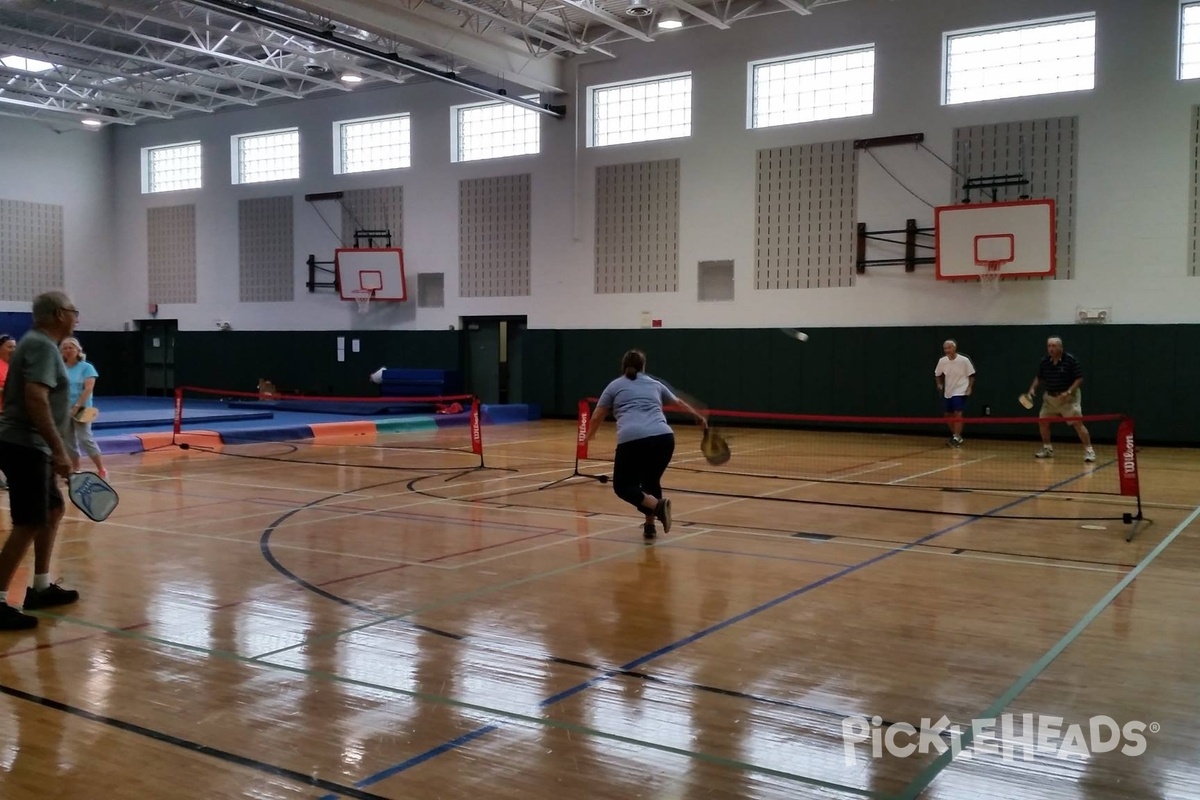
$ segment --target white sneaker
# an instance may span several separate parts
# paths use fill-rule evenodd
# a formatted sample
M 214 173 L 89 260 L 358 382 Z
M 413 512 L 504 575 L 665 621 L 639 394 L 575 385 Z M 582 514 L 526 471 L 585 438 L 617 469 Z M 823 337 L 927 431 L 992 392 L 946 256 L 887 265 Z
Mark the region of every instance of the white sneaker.
M 1052 458 L 1054 457 L 1054 451 L 1053 447 L 1043 446 L 1040 450 L 1035 453 L 1035 458 L 1041 459 Z
M 1096 461 L 1096 455 L 1094 449 L 1088 446 L 1085 451 L 1084 461 L 1089 463 Z

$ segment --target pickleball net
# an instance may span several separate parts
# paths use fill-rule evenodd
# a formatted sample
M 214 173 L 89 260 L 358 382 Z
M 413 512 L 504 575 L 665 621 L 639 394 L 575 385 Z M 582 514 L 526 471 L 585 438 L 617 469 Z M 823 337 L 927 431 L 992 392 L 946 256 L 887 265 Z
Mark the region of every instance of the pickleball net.
M 663 484 L 674 491 L 748 499 L 1009 518 L 1100 520 L 1115 519 L 1127 522 L 1142 518 L 1134 421 L 1124 414 L 1099 414 L 1078 418 L 1091 434 L 1096 460 L 1085 462 L 1085 449 L 1065 419 L 1052 422 L 1053 458 L 1035 458 L 1041 444 L 1037 417 L 965 418 L 963 446 L 952 446 L 945 419 L 768 413 L 730 410 L 707 410 L 708 422 L 726 438 L 733 454 L 725 464 L 710 465 L 700 452 L 701 429 L 688 418 L 667 409 L 676 435 L 676 452 Z M 602 479 L 611 476 L 616 444 L 616 425 L 608 420 L 589 443 L 585 432 L 595 408 L 595 398 L 578 402 L 574 477 Z M 1014 499 L 1010 507 L 996 497 Z

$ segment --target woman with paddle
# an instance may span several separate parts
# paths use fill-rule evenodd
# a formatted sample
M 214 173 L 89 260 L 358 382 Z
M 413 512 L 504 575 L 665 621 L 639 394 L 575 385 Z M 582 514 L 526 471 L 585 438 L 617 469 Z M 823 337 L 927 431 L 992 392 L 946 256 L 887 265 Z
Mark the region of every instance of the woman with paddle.
M 646 515 L 642 534 L 648 542 L 656 537 L 655 520 L 662 522 L 664 533 L 669 533 L 672 524 L 671 501 L 662 497 L 661 479 L 672 458 L 675 444 L 674 433 L 667 421 L 663 409 L 664 403 L 675 405 L 692 414 L 702 427 L 707 427 L 707 420 L 690 405 L 676 396 L 667 386 L 645 374 L 646 359 L 640 350 L 629 350 L 622 359 L 622 376 L 610 382 L 601 395 L 586 434 L 590 441 L 611 410 L 617 422 L 617 443 L 613 473 L 614 493 Z
M 60 348 L 67 370 L 70 386 L 69 401 L 70 407 L 68 420 L 62 434 L 64 442 L 72 460 L 72 472 L 79 472 L 79 451 L 82 446 L 95 465 L 97 473 L 103 478 L 108 476 L 102 462 L 101 451 L 92 434 L 91 425 L 97 413 L 93 404 L 93 392 L 98 373 L 94 366 L 88 362 L 77 338 L 69 337 L 62 341 Z

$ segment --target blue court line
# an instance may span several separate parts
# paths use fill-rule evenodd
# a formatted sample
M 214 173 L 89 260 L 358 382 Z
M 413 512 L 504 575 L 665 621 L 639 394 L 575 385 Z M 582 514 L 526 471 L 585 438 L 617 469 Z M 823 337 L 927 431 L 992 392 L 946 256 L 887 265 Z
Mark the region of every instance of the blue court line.
M 1155 559 L 1189 526 L 1200 516 L 1200 507 L 1197 507 L 1120 581 L 1085 614 L 1077 623 L 990 706 L 974 719 L 993 719 L 1036 679 Z M 898 796 L 899 800 L 915 800 L 951 762 L 956 755 L 953 748 L 941 754 L 915 777 Z M 975 727 L 973 725 L 964 731 L 961 740 L 961 752 L 967 752 L 973 743 Z
M 1029 501 L 1116 463 L 1112 460 L 1090 470 L 1086 470 L 1037 492 L 1005 503 L 978 516 L 964 520 L 831 574 L 694 633 L 616 668 L 556 694 L 540 702 L 537 707 L 544 709 L 571 697 L 623 673 L 634 670 L 651 661 L 678 650 L 699 640 L 862 569 L 955 531 Z M 419 765 L 437 756 L 458 748 L 501 727 L 499 723 L 491 723 L 436 746 L 409 759 L 372 775 L 355 783 L 354 788 L 362 789 Z M 336 795 L 326 795 L 319 800 L 335 800 Z

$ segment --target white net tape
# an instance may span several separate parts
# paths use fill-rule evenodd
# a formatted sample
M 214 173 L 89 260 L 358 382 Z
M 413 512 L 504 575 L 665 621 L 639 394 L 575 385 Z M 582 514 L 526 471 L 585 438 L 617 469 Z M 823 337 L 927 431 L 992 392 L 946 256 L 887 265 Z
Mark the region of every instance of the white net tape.
M 356 302 L 358 314 L 368 314 L 370 301 L 374 293 L 374 290 L 366 290 L 360 289 L 351 292 Z

